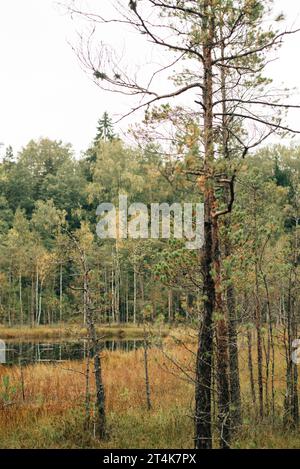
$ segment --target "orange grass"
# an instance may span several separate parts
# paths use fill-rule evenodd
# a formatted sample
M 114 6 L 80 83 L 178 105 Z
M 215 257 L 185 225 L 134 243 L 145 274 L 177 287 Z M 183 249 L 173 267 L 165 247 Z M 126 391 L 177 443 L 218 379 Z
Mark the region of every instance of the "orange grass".
M 77 447 L 130 448 L 193 448 L 193 423 L 192 419 L 194 390 L 192 379 L 188 382 L 186 374 L 192 375 L 195 356 L 184 347 L 173 343 L 170 337 L 166 342 L 165 353 L 158 349 L 150 349 L 150 375 L 153 410 L 148 413 L 146 409 L 144 377 L 143 350 L 128 352 L 103 352 L 103 374 L 105 383 L 107 412 L 110 437 L 106 442 L 99 442 L 83 429 L 85 377 L 85 362 L 66 362 L 58 364 L 43 364 L 33 365 L 23 368 L 25 401 L 22 396 L 21 371 L 19 367 L 8 368 L 0 366 L 0 448 L 73 448 Z M 285 365 L 282 348 L 277 343 L 276 354 L 275 384 L 276 390 L 276 415 L 274 425 L 268 418 L 262 423 L 257 422 L 255 411 L 250 396 L 246 349 L 241 342 L 240 351 L 240 362 L 244 417 L 244 423 L 242 428 L 233 440 L 233 447 L 300 447 L 300 437 L 295 433 L 283 431 L 282 424 L 282 405 L 285 386 Z M 185 343 L 188 348 L 195 351 L 194 339 L 189 336 Z M 256 355 L 253 349 L 253 362 L 256 369 Z
M 65 362 L 61 364 L 45 364 L 31 365 L 23 369 L 24 380 L 25 402 L 22 397 L 21 372 L 19 366 L 8 369 L 2 366 L 0 372 L 0 406 L 4 388 L 3 381 L 3 376 L 9 376 L 9 385 L 12 389 L 11 396 L 11 402 L 6 403 L 2 401 L 2 408 L 0 412 L 0 447 L 44 447 L 38 427 L 43 433 L 43 426 L 50 423 L 50 427 L 65 419 L 65 423 L 68 427 L 68 418 L 72 422 L 75 418 L 79 433 L 84 431 L 81 423 L 83 411 L 85 383 L 85 362 Z M 108 417 L 112 437 L 105 445 L 109 447 L 117 444 L 114 435 L 114 421 L 117 425 L 119 417 L 126 427 L 126 419 L 129 415 L 136 425 L 149 417 L 146 410 L 144 384 L 143 351 L 139 350 L 130 353 L 120 352 L 103 352 L 103 365 Z M 152 398 L 155 418 L 163 419 L 164 412 L 169 413 L 170 407 L 175 411 L 170 417 L 176 427 L 178 416 L 177 407 L 183 407 L 187 410 L 191 404 L 193 392 L 192 385 L 181 381 L 163 367 L 160 351 L 151 351 L 150 363 Z M 57 441 L 54 437 L 54 441 L 48 440 L 47 445 L 55 447 L 66 447 L 73 446 L 72 441 Z M 89 441 L 89 445 L 98 447 L 100 443 L 96 441 Z M 147 441 L 147 435 L 140 435 L 142 444 Z M 189 417 L 181 413 L 183 418 L 189 422 Z

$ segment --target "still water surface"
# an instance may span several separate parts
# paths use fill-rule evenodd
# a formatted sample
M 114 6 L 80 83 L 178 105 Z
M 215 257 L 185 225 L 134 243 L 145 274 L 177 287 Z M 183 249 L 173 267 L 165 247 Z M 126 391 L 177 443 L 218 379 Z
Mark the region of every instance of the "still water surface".
M 87 357 L 88 351 L 87 343 L 84 339 L 79 341 L 43 341 L 39 342 L 21 341 L 9 341 L 6 343 L 5 358 L 5 365 L 21 364 L 56 362 L 67 360 L 79 360 Z M 140 348 L 143 344 L 143 340 L 111 340 L 101 341 L 101 347 L 103 350 L 128 352 Z

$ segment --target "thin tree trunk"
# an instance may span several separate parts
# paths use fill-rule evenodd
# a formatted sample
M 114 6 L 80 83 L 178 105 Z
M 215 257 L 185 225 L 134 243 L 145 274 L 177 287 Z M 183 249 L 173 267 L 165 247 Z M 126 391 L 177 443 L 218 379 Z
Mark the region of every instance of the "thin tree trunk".
M 20 270 L 19 275 L 19 294 L 20 312 L 20 321 L 22 327 L 24 323 L 23 311 L 23 307 L 22 290 L 22 274 Z
M 32 273 L 31 282 L 31 327 L 34 327 L 35 321 L 35 307 L 34 300 L 35 296 L 34 283 L 34 273 Z
M 259 293 L 259 264 L 258 266 L 259 259 L 257 247 L 258 231 L 257 227 L 256 204 L 256 190 L 254 193 L 254 215 L 255 237 L 256 237 L 255 242 L 254 250 L 255 260 L 255 321 L 257 337 L 257 359 L 258 381 L 259 407 L 259 414 L 262 419 L 264 415 L 264 407 L 263 384 L 263 355 L 262 351 L 261 316 L 261 307 Z
M 115 268 L 115 278 L 114 299 L 114 303 L 115 319 L 118 324 L 120 323 L 120 271 L 118 253 L 118 246 L 116 242 Z
M 250 385 L 252 400 L 255 408 L 256 405 L 256 395 L 254 377 L 253 367 L 252 352 L 252 334 L 250 329 L 248 329 L 247 332 L 247 339 L 248 359 L 248 367 L 249 373 Z
M 129 321 L 129 286 L 128 273 L 127 271 L 126 282 L 126 322 L 128 325 Z
M 37 324 L 39 325 L 40 323 L 42 311 L 42 299 L 43 285 L 43 281 L 41 281 L 40 286 L 40 291 L 38 299 L 38 313 Z
M 87 344 L 87 353 L 86 362 L 85 383 L 85 419 L 84 428 L 89 431 L 90 425 L 90 404 L 91 400 L 90 385 L 90 342 L 88 339 Z
M 261 271 L 265 288 L 267 300 L 268 329 L 268 344 L 267 357 L 268 357 L 267 361 L 266 374 L 266 401 L 268 407 L 268 402 L 269 394 L 268 390 L 269 370 L 269 365 L 271 361 L 271 400 L 272 416 L 273 424 L 275 417 L 275 385 L 274 381 L 275 377 L 275 349 L 273 331 L 273 325 L 272 321 L 273 321 L 270 297 L 268 284 L 266 275 L 263 271 L 261 265 Z
M 36 322 L 38 322 L 39 312 L 39 278 L 38 265 L 36 265 L 36 283 L 35 300 L 35 318 Z
M 25 387 L 24 376 L 22 360 L 22 349 L 21 347 L 20 354 L 19 363 L 20 373 L 21 389 L 23 403 L 25 400 Z
M 173 294 L 172 290 L 168 290 L 168 320 L 170 324 L 172 320 L 173 299 Z
M 255 310 L 255 317 L 257 340 L 257 358 L 258 380 L 259 402 L 259 414 L 262 419 L 264 415 L 264 408 L 263 385 L 263 362 L 262 345 L 261 322 L 261 307 L 259 298 L 258 275 L 258 267 L 256 262 L 255 269 L 255 295 L 256 299 Z
M 151 402 L 150 386 L 149 375 L 148 354 L 148 339 L 146 330 L 144 325 L 144 344 L 143 342 L 144 350 L 144 360 L 145 380 L 146 398 L 147 406 L 147 410 L 150 411 L 152 407 Z
M 238 342 L 236 322 L 237 323 L 235 301 L 235 289 L 231 283 L 227 288 L 226 296 L 227 298 L 228 320 L 229 357 L 230 383 L 231 420 L 233 430 L 241 424 L 242 420 L 241 394 L 240 387 L 239 362 L 238 349 Z
M 114 271 L 112 266 L 112 270 L 111 287 L 111 309 L 112 323 L 116 322 L 115 321 L 115 298 L 114 281 Z
M 11 328 L 12 324 L 11 309 L 11 304 L 12 282 L 12 268 L 11 263 L 10 261 L 9 279 L 9 287 L 8 304 L 8 313 L 9 325 Z
M 84 271 L 84 285 L 85 299 L 86 321 L 88 331 L 89 339 L 90 340 L 93 352 L 96 393 L 96 410 L 95 429 L 95 433 L 100 439 L 104 439 L 107 435 L 106 425 L 105 404 L 105 395 L 102 377 L 101 359 L 100 356 L 97 336 L 94 321 L 89 289 L 88 269 L 85 266 Z M 83 260 L 83 265 L 85 265 L 85 260 Z
M 134 268 L 133 272 L 134 276 L 134 290 L 133 307 L 133 323 L 136 324 L 136 320 L 137 302 L 137 283 L 136 274 L 135 265 L 134 263 Z
M 297 324 L 295 314 L 295 300 L 293 292 L 294 286 L 294 278 L 293 280 L 294 272 L 294 266 L 291 266 L 290 271 L 286 313 L 287 317 L 287 349 L 286 351 L 287 355 L 286 360 L 287 364 L 286 373 L 286 385 L 285 408 L 285 425 L 295 428 L 299 426 L 299 412 L 298 389 L 298 376 L 297 363 L 294 363 L 292 359 L 293 350 L 292 345 L 294 340 L 297 339 Z
M 63 316 L 63 296 L 62 292 L 63 286 L 63 276 L 62 267 L 62 263 L 60 263 L 60 285 L 59 296 L 59 300 L 60 322 L 62 322 Z

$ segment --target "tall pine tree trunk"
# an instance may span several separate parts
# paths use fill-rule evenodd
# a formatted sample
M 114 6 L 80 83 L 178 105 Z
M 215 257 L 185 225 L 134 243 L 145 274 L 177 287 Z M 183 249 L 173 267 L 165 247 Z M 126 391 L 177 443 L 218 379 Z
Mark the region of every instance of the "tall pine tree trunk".
M 214 20 L 214 3 L 210 0 L 204 0 L 203 5 L 203 11 L 202 28 L 204 36 L 202 53 L 203 57 L 203 85 L 202 92 L 203 96 L 204 126 L 203 138 L 204 142 L 204 181 L 199 179 L 199 184 L 203 191 L 204 199 L 204 245 L 202 253 L 203 297 L 203 318 L 198 337 L 198 344 L 196 364 L 195 411 L 195 447 L 201 449 L 208 449 L 212 447 L 211 405 L 212 391 L 213 323 L 213 316 L 216 311 L 219 315 L 217 326 L 217 343 L 218 347 L 216 357 L 217 362 L 218 380 L 220 439 L 221 447 L 228 448 L 230 437 L 229 414 L 228 354 L 227 341 L 227 332 L 221 288 L 221 276 L 218 219 L 216 215 L 216 202 L 214 176 L 214 138 L 213 115 L 213 60 L 212 51 L 214 40 L 215 27 Z
M 220 444 L 221 448 L 229 448 L 230 440 L 230 402 L 228 365 L 229 361 L 228 352 L 228 333 L 222 294 L 220 252 L 219 239 L 218 220 L 214 217 L 213 228 L 214 272 L 215 274 L 215 312 L 217 324 L 216 331 L 216 337 L 217 349 L 216 353 L 217 363 L 218 391 L 218 402 L 219 408 L 218 417 L 218 421 L 220 436 Z
M 204 116 L 204 169 L 205 173 L 204 196 L 204 245 L 202 255 L 203 293 L 203 317 L 198 336 L 198 343 L 196 363 L 195 408 L 195 448 L 200 449 L 212 449 L 211 404 L 212 392 L 211 388 L 212 384 L 213 327 L 213 316 L 215 300 L 215 286 L 212 274 L 213 264 L 213 232 L 212 213 L 214 202 L 213 182 L 211 174 L 211 167 L 214 157 L 213 126 L 213 114 L 212 99 L 213 95 L 212 64 L 212 26 L 208 18 L 209 14 L 210 0 L 205 0 L 203 4 L 203 30 L 207 31 L 207 39 L 203 49 L 204 65 L 204 82 L 203 92 Z
M 242 413 L 241 408 L 241 398 L 240 381 L 239 366 L 238 347 L 237 324 L 236 309 L 235 290 L 232 282 L 230 278 L 227 278 L 226 297 L 228 320 L 228 332 L 229 354 L 229 365 L 230 387 L 231 418 L 231 423 L 232 429 L 234 429 L 241 424 Z M 229 258 L 231 254 L 231 246 L 228 234 L 228 230 L 230 226 L 230 218 L 228 217 L 225 221 L 226 230 L 224 248 L 226 258 Z

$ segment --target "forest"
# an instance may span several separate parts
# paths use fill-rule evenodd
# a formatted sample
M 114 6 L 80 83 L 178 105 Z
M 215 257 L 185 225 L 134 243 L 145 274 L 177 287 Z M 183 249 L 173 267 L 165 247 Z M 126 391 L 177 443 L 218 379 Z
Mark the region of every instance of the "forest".
M 71 144 L 47 138 L 33 139 L 17 153 L 10 145 L 0 151 L 0 339 L 6 358 L 0 366 L 0 448 L 300 448 L 299 425 L 300 302 L 299 293 L 300 256 L 300 145 L 296 137 L 300 132 L 288 123 L 288 110 L 300 110 L 296 97 L 286 89 L 277 89 L 266 75 L 268 64 L 289 35 L 298 33 L 285 27 L 283 14 L 274 17 L 272 1 L 244 0 L 148 1 L 120 2 L 114 21 L 126 24 L 167 54 L 167 64 L 140 82 L 124 70 L 109 49 L 93 50 L 93 31 L 87 38 L 82 36 L 74 51 L 81 65 L 101 91 L 126 93 L 133 102 L 128 114 L 142 113 L 142 118 L 129 127 L 128 138 L 121 136 L 108 108 L 100 111 L 93 141 L 78 158 Z M 97 234 L 99 203 L 108 202 L 118 207 L 120 194 L 127 197 L 129 204 L 204 204 L 203 247 L 187 250 L 186 239 L 176 237 L 174 212 L 170 218 L 171 236 L 120 238 L 102 239 Z M 81 11 L 71 1 L 66 11 L 96 26 L 109 26 L 111 19 L 100 14 Z M 166 94 L 154 86 L 157 73 L 171 73 Z M 68 352 L 73 343 L 79 351 Z

